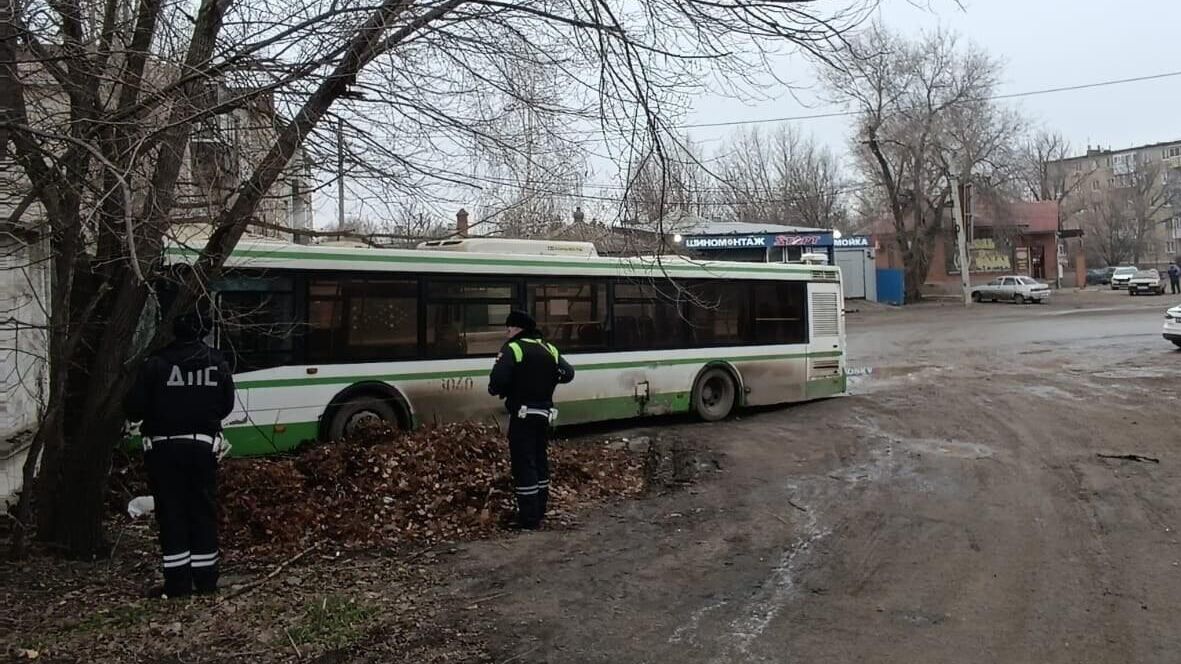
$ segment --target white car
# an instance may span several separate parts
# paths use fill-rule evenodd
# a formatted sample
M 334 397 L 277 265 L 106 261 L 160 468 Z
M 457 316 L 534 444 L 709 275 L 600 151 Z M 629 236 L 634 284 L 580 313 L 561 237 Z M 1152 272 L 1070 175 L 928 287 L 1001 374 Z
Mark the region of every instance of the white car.
M 1116 290 L 1126 288 L 1131 280 L 1140 270 L 1134 266 L 1122 266 L 1116 268 L 1111 277 L 1110 286 L 1112 290 Z
M 1129 295 L 1136 295 L 1142 293 L 1153 295 L 1165 295 L 1165 286 L 1160 274 L 1156 269 L 1145 269 L 1137 272 L 1134 276 L 1128 283 L 1128 287 Z
M 1170 341 L 1181 348 L 1181 305 L 1168 309 L 1165 315 L 1166 320 L 1163 329 L 1163 335 L 1165 339 Z

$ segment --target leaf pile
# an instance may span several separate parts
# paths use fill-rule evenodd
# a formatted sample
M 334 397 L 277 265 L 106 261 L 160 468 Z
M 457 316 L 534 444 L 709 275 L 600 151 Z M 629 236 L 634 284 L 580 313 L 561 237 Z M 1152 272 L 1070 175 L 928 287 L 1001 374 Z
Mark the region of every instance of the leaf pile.
M 498 429 L 474 424 L 455 424 L 405 433 L 375 426 L 348 440 L 314 447 L 294 457 L 231 460 L 223 464 L 220 480 L 221 538 L 228 547 L 259 552 L 289 550 L 318 541 L 332 541 L 336 546 L 393 544 L 403 541 L 429 542 L 482 537 L 497 529 L 512 514 L 513 500 L 507 445 Z M 643 489 L 642 461 L 626 452 L 599 445 L 550 445 L 551 519 L 579 505 L 610 497 L 638 495 Z

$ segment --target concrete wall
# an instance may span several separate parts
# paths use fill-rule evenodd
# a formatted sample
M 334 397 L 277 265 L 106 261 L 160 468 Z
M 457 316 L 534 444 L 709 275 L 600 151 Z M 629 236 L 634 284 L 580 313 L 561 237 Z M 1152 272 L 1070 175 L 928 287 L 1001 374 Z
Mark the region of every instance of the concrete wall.
M 47 308 L 50 281 L 47 240 L 18 233 L 0 233 L 0 311 L 5 312 L 0 318 L 0 504 L 5 504 L 20 487 L 21 474 L 28 443 L 47 395 L 46 370 L 48 313 Z

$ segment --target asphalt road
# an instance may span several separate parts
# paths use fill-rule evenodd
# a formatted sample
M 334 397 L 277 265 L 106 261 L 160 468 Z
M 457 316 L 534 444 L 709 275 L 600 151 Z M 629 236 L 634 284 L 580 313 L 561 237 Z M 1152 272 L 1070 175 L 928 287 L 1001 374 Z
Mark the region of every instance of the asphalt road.
M 684 441 L 723 469 L 689 489 L 618 505 L 588 516 L 578 528 L 467 546 L 450 563 L 455 581 L 447 591 L 454 598 L 501 594 L 487 619 L 489 640 L 505 660 L 539 662 L 892 662 L 914 664 L 953 662 L 1181 662 L 1181 541 L 1180 352 L 1159 336 L 1164 309 L 1176 300 L 1091 292 L 1039 306 L 979 305 L 967 310 L 951 305 L 854 312 L 848 318 L 851 363 L 856 373 L 851 396 L 756 413 L 711 425 L 662 420 L 635 432 Z

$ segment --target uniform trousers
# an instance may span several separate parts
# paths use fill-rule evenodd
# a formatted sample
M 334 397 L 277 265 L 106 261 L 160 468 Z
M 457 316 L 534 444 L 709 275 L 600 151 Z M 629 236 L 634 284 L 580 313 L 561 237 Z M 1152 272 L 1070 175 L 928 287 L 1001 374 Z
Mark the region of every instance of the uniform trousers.
M 542 415 L 528 415 L 524 418 L 511 416 L 508 428 L 508 435 L 512 473 L 518 509 L 519 524 L 525 528 L 537 528 L 545 515 L 549 494 L 549 471 L 547 451 L 549 427 L 549 419 Z
M 218 576 L 218 553 L 216 502 L 216 481 L 217 459 L 209 443 L 190 439 L 175 438 L 155 441 L 145 457 L 153 496 L 163 558 L 164 592 L 169 597 L 185 596 L 192 592 L 207 593 L 216 591 Z

